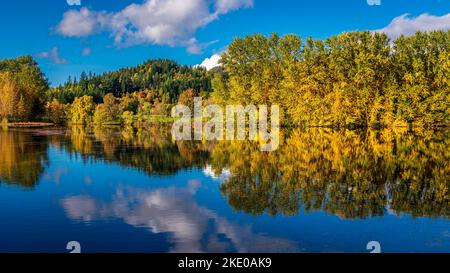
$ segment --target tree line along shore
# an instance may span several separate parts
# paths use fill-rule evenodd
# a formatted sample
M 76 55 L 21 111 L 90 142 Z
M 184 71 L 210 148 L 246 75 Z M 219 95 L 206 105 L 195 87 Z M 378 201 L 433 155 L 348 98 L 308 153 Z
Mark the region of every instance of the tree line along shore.
M 98 75 L 83 72 L 78 79 L 69 77 L 65 83 L 52 88 L 35 60 L 30 55 L 0 61 L 0 118 L 4 126 L 42 126 L 68 123 L 110 125 L 123 124 L 127 125 L 140 124 L 151 121 L 160 122 L 173 121 L 169 112 L 175 104 L 192 105 L 194 97 L 201 96 L 206 104 L 279 105 L 282 111 L 282 124 L 286 126 L 313 126 L 353 128 L 401 126 L 426 128 L 450 126 L 450 31 L 419 32 L 412 36 L 404 36 L 392 41 L 384 34 L 365 31 L 345 32 L 322 40 L 309 38 L 303 39 L 295 35 L 280 36 L 275 33 L 268 37 L 258 34 L 234 39 L 221 59 L 221 66 L 208 71 L 204 68 L 181 65 L 171 60 L 149 60 L 140 65 Z

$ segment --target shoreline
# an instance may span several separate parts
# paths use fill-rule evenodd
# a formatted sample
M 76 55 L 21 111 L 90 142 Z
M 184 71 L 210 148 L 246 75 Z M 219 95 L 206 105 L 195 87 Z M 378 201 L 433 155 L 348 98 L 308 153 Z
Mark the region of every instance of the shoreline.
M 29 128 L 44 127 L 48 127 L 56 125 L 54 123 L 40 122 L 13 122 L 11 123 L 3 124 L 3 126 L 11 128 Z

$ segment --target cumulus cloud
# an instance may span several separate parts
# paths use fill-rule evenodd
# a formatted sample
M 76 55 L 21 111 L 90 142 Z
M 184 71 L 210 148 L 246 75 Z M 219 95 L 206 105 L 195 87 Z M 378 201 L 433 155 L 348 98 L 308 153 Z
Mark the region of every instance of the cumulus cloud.
M 221 58 L 221 54 L 215 54 L 208 58 L 207 58 L 200 64 L 198 66 L 206 68 L 208 71 L 212 69 L 221 65 L 220 62 L 219 64 Z
M 110 19 L 109 20 L 110 15 L 109 15 L 104 12 L 99 12 L 91 11 L 87 8 L 84 7 L 79 10 L 71 10 L 64 13 L 62 21 L 58 25 L 56 29 L 58 33 L 64 36 L 71 37 L 84 37 L 92 35 L 97 33 L 103 30 L 106 26 Z
M 63 65 L 61 64 L 66 64 L 68 63 L 67 60 L 59 56 L 59 51 L 57 47 L 55 47 L 51 49 L 52 50 L 41 52 L 34 55 L 38 58 L 44 59 L 48 59 L 51 60 L 54 64 Z
M 116 46 L 128 46 L 138 44 L 150 44 L 186 47 L 190 53 L 200 53 L 205 45 L 197 42 L 194 35 L 198 29 L 218 19 L 220 15 L 243 8 L 253 7 L 253 0 L 220 0 L 213 3 L 209 0 L 146 0 L 140 4 L 132 4 L 117 12 L 99 11 L 94 11 L 84 7 L 79 10 L 70 10 L 65 13 L 61 22 L 57 25 L 56 30 L 60 35 L 71 37 L 84 37 L 106 31 L 113 37 Z
M 436 16 L 425 13 L 414 18 L 407 14 L 402 15 L 393 19 L 389 25 L 382 29 L 376 30 L 376 32 L 382 33 L 386 33 L 391 39 L 395 39 L 403 35 L 407 36 L 415 33 L 419 31 L 427 31 L 446 30 L 450 30 L 450 13 L 442 16 Z

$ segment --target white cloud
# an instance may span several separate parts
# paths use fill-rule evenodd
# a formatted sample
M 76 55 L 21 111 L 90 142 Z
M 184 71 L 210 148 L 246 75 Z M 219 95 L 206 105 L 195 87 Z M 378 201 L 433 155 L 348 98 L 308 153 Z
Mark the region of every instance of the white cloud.
M 81 4 L 81 0 L 68 0 L 66 1 L 69 6 L 75 6 L 73 5 L 80 6 Z
M 207 58 L 200 64 L 198 66 L 206 68 L 208 71 L 216 67 L 221 66 L 221 65 L 219 62 L 221 58 L 221 55 L 219 54 L 215 54 L 208 58 Z
M 425 13 L 414 18 L 409 16 L 409 14 L 405 14 L 400 16 L 393 19 L 389 25 L 382 29 L 376 30 L 376 32 L 382 33 L 386 33 L 391 39 L 395 39 L 403 35 L 412 35 L 419 31 L 427 31 L 446 30 L 450 30 L 450 13 L 442 16 L 438 16 L 430 15 Z
M 51 60 L 54 64 L 63 65 L 61 64 L 66 64 L 68 63 L 67 60 L 59 56 L 59 51 L 57 47 L 55 47 L 51 49 L 52 50 L 41 52 L 34 55 L 38 58 L 47 59 Z
M 235 10 L 242 8 L 249 8 L 253 7 L 253 0 L 217 0 L 215 6 L 217 12 L 221 14 L 224 14 L 229 12 Z
M 84 37 L 92 35 L 97 33 L 101 31 L 105 28 L 108 23 L 110 15 L 109 15 L 104 12 L 99 12 L 91 11 L 87 8 L 84 7 L 79 10 L 71 10 L 64 13 L 62 21 L 58 25 L 56 29 L 58 33 L 64 36 L 71 37 Z
M 89 56 L 91 53 L 91 49 L 89 48 L 83 48 L 82 52 L 82 56 Z
M 367 4 L 371 6 L 380 6 L 381 4 L 381 0 L 367 0 Z
M 213 21 L 218 19 L 220 15 L 242 8 L 252 7 L 254 0 L 219 0 L 213 5 L 210 0 L 146 0 L 141 4 L 132 4 L 117 12 L 93 11 L 85 7 L 78 10 L 71 10 L 66 12 L 56 29 L 59 34 L 70 37 L 84 37 L 99 33 L 103 31 L 108 31 L 114 39 L 116 46 L 128 46 L 138 44 L 150 44 L 186 47 L 190 53 L 200 53 L 207 44 L 198 43 L 194 36 L 198 29 L 207 25 Z

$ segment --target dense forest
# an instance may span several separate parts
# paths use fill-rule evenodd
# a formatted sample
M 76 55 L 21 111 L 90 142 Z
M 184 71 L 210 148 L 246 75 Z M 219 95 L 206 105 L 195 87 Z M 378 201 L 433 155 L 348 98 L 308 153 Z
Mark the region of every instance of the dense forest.
M 171 107 L 177 103 L 188 103 L 196 96 L 202 96 L 207 103 L 228 104 L 253 104 L 280 105 L 283 112 L 282 124 L 293 126 L 360 127 L 408 126 L 421 127 L 450 126 L 450 31 L 420 32 L 408 37 L 404 36 L 392 41 L 384 34 L 362 31 L 344 33 L 324 40 L 304 39 L 294 35 L 279 36 L 275 33 L 269 37 L 257 34 L 234 40 L 222 56 L 222 68 L 207 72 L 204 68 L 184 66 L 168 60 L 152 60 L 135 67 L 102 74 L 82 73 L 79 78 L 69 78 L 65 84 L 55 88 L 49 88 L 47 81 L 34 60 L 29 57 L 0 61 L 0 117 L 4 120 L 25 121 L 42 119 L 57 123 L 135 124 L 157 116 L 168 116 Z
M 227 76 L 216 75 L 213 81 L 214 93 L 217 102 L 226 103 L 259 104 L 280 104 L 285 111 L 285 123 L 289 123 L 316 126 L 351 126 L 363 127 L 375 125 L 413 125 L 423 127 L 448 125 L 450 121 L 450 31 L 445 32 L 441 31 L 425 33 L 420 32 L 410 37 L 403 36 L 391 42 L 386 35 L 366 31 L 344 33 L 324 40 L 302 39 L 294 35 L 280 36 L 274 34 L 268 38 L 259 34 L 236 39 L 230 44 L 226 53 L 221 57 Z
M 72 103 L 74 99 L 85 95 L 92 96 L 95 102 L 99 103 L 106 94 L 110 93 L 117 97 L 121 97 L 129 93 L 140 91 L 153 91 L 165 103 L 175 103 L 180 93 L 188 89 L 192 89 L 198 92 L 204 91 L 207 92 L 211 91 L 210 79 L 204 69 L 200 68 L 193 68 L 189 66 L 180 65 L 173 61 L 167 60 L 150 60 L 141 65 L 134 67 L 121 69 L 114 72 L 110 72 L 99 75 L 83 72 L 78 79 L 69 77 L 66 83 L 61 86 L 50 90 L 47 97 L 51 100 L 55 98 L 62 103 Z

